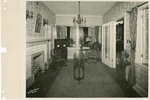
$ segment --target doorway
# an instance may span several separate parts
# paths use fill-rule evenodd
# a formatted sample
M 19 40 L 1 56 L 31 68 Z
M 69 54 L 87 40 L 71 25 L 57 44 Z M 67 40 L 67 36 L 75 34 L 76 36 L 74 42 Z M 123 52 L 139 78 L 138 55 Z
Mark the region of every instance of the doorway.
M 120 18 L 122 19 L 117 20 L 116 25 L 116 65 L 117 79 L 118 81 L 124 79 L 125 77 L 125 72 L 123 66 L 121 65 L 122 53 L 120 52 L 124 51 L 124 18 Z
M 102 25 L 102 62 L 107 65 L 111 68 L 116 68 L 116 22 L 114 21 L 109 22 L 107 23 Z
M 121 54 L 121 53 L 124 49 L 124 18 L 123 18 L 119 20 L 118 20 L 116 24 L 116 55 L 117 63 L 116 61 L 117 65 L 119 62 L 118 62 L 120 58 Z

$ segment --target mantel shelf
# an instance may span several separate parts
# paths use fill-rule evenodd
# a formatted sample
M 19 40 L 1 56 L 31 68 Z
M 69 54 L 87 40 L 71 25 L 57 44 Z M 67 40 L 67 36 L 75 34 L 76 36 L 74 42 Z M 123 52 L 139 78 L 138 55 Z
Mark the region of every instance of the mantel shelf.
M 26 42 L 28 43 L 39 42 L 50 41 L 50 38 L 46 38 L 44 39 L 27 39 Z

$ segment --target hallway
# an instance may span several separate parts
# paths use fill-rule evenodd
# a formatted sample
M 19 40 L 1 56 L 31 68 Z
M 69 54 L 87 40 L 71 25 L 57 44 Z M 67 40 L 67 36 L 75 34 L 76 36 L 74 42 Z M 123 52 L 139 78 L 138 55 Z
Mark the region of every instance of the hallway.
M 64 66 L 59 73 L 59 74 L 52 85 L 47 94 L 46 97 L 126 97 L 125 93 L 123 91 L 119 86 L 113 79 L 104 67 L 101 62 L 87 64 L 86 62 L 85 65 L 85 78 L 79 82 L 81 83 L 79 84 L 78 85 L 78 81 L 73 79 L 73 61 L 71 60 L 68 61 L 68 66 Z

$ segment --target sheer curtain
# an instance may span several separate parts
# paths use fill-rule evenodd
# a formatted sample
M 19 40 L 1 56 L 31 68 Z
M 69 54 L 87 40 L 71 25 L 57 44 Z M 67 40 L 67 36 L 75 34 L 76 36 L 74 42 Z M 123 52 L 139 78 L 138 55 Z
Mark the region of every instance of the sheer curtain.
M 102 26 L 100 26 L 99 29 L 99 42 L 101 45 L 102 41 Z
M 74 43 L 73 44 L 74 47 L 76 43 L 76 28 L 74 27 L 70 27 L 70 39 L 72 39 Z
M 67 37 L 67 27 L 61 27 L 60 39 L 66 39 Z
M 51 38 L 51 27 L 52 26 L 48 25 L 48 38 Z
M 62 26 L 56 26 L 57 32 L 57 38 L 60 39 L 61 27 Z
M 94 43 L 96 41 L 95 32 L 95 28 L 91 27 L 89 27 L 88 30 L 88 36 L 91 37 L 91 43 Z
M 57 32 L 56 27 L 52 27 L 52 39 L 51 37 L 52 41 L 51 40 L 52 46 L 51 44 L 53 50 L 54 46 L 54 39 L 57 39 Z
M 53 27 L 53 39 L 57 39 L 57 32 L 56 27 Z
M 80 45 L 79 43 L 80 47 L 83 42 L 84 35 L 83 30 L 84 29 L 80 27 L 79 30 L 79 35 L 80 39 L 79 41 Z

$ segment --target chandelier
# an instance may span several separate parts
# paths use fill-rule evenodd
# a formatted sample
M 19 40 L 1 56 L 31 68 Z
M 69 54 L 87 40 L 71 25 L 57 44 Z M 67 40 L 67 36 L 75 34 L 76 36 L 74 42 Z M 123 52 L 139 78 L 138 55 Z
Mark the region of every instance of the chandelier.
M 73 22 L 75 25 L 78 24 L 85 24 L 86 22 L 86 18 L 83 18 L 83 15 L 81 18 L 80 11 L 80 0 L 78 3 L 78 15 L 73 18 Z

